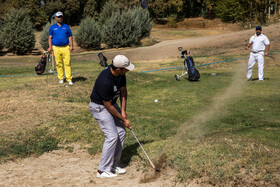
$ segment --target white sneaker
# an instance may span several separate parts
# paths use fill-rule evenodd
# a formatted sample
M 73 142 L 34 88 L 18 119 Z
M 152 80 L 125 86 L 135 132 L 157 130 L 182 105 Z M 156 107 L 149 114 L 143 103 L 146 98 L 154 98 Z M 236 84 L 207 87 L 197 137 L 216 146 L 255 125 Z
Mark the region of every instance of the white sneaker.
M 113 167 L 111 171 L 114 173 L 119 174 L 125 174 L 126 172 L 126 170 L 122 168 L 118 167 L 114 167 L 114 169 Z
M 62 78 L 60 81 L 59 79 L 59 84 L 63 84 L 64 82 L 64 80 Z
M 111 178 L 119 176 L 118 175 L 111 172 L 105 171 L 102 172 L 100 171 L 97 172 L 97 177 L 100 178 Z
M 73 85 L 73 82 L 72 81 L 68 81 L 69 85 Z

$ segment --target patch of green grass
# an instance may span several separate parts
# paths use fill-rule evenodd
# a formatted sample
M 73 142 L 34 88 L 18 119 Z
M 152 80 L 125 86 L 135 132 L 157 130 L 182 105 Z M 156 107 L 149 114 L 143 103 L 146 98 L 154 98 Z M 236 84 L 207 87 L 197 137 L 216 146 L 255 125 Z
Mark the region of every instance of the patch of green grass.
M 45 129 L 35 129 L 29 132 L 23 133 L 19 133 L 15 136 L 14 137 L 10 136 L 7 138 L 1 137 L 0 140 L 1 147 L 0 148 L 0 160 L 3 161 L 19 157 L 22 158 L 29 156 L 33 154 L 39 155 L 53 150 L 58 149 L 58 141 L 55 137 L 50 134 L 48 128 L 43 128 Z

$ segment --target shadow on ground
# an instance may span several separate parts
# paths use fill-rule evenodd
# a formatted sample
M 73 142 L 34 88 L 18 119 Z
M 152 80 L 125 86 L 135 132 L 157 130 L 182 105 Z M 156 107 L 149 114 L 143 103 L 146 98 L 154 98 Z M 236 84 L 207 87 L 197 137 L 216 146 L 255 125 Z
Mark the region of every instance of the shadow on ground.
M 148 160 L 146 158 L 142 158 L 138 153 L 137 150 L 140 145 L 137 143 L 133 143 L 135 144 L 132 144 L 124 148 L 122 152 L 121 163 L 121 167 L 126 167 L 128 166 L 130 162 L 132 157 L 136 155 L 137 155 L 141 158 L 139 159 L 146 161 L 148 164 Z M 151 143 L 153 141 L 145 141 L 141 142 L 142 146 L 147 143 Z M 141 150 L 142 152 L 142 149 Z
M 85 81 L 87 80 L 87 78 L 79 76 L 80 77 L 75 77 L 71 80 L 74 82 Z

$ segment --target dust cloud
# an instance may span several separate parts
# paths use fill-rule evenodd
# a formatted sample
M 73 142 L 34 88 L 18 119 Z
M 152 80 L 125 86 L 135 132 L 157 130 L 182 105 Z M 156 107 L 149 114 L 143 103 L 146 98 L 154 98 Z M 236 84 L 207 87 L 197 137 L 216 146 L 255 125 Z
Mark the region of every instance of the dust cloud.
M 207 123 L 213 120 L 216 120 L 222 117 L 224 113 L 224 108 L 227 104 L 228 101 L 230 101 L 239 95 L 242 94 L 244 85 L 246 81 L 245 72 L 247 65 L 246 60 L 241 60 L 234 68 L 235 72 L 231 83 L 229 87 L 222 93 L 213 98 L 212 105 L 208 106 L 205 110 L 200 112 L 195 116 L 191 119 L 180 125 L 178 129 L 176 134 L 172 140 L 170 144 L 167 145 L 165 150 L 167 150 L 175 145 L 178 145 L 178 143 L 183 143 L 189 139 L 193 139 L 201 137 L 205 134 L 205 126 L 207 126 Z

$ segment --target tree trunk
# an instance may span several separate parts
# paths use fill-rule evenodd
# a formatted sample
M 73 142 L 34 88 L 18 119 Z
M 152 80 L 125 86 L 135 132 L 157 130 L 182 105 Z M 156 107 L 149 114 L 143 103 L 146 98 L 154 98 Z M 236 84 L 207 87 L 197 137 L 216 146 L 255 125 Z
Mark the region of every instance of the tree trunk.
M 269 0 L 268 3 L 268 17 L 270 20 L 271 7 L 271 1 Z

